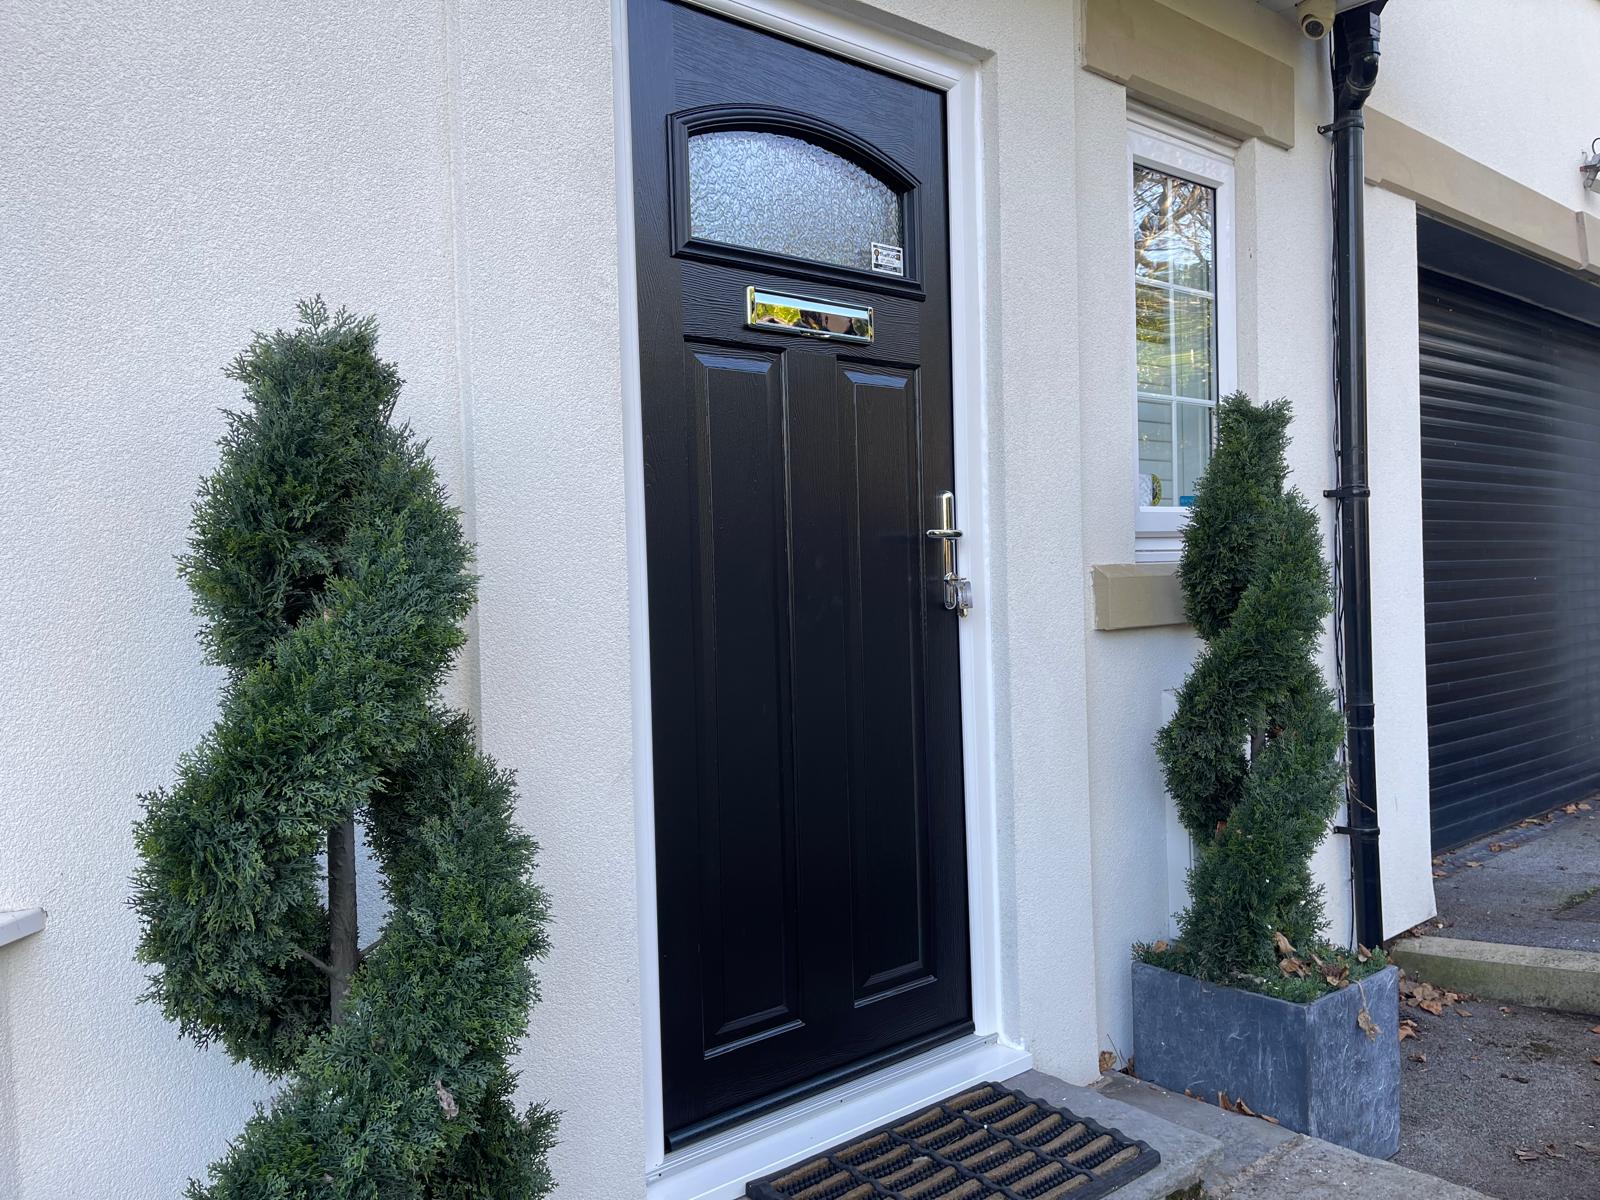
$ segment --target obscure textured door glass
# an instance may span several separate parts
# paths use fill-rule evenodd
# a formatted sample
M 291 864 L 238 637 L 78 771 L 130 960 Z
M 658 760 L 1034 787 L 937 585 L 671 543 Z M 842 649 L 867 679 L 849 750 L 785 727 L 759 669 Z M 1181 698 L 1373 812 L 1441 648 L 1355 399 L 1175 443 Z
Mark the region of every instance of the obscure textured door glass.
M 1218 387 L 1215 249 L 1215 190 L 1138 164 L 1133 174 L 1133 225 L 1136 293 L 1137 389 L 1139 444 L 1139 495 L 1142 504 L 1162 507 L 1188 504 L 1210 458 Z
M 872 243 L 901 247 L 905 243 L 901 196 L 862 167 L 816 144 L 795 137 L 763 131 L 723 130 L 692 135 L 689 140 L 689 228 L 693 237 L 862 270 L 872 269 Z

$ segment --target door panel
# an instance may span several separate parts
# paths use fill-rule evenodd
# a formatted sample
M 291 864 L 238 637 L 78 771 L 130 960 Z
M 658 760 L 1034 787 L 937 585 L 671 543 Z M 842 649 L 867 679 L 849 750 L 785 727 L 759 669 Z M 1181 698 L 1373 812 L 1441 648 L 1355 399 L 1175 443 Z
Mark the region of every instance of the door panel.
M 705 1037 L 708 1053 L 762 1035 L 797 1019 L 799 1004 L 796 930 L 793 922 L 795 873 L 788 713 L 784 704 L 789 643 L 784 615 L 787 587 L 784 486 L 783 390 L 778 356 L 690 344 L 688 396 L 696 417 L 691 451 L 696 465 L 700 595 L 695 643 L 699 660 L 700 814 L 705 832 L 701 888 L 706 897 L 737 893 L 739 906 L 704 905 Z
M 631 0 L 630 23 L 651 653 L 664 1103 L 669 1148 L 971 1029 L 957 615 L 943 608 L 941 547 L 924 535 L 937 521 L 937 495 L 953 488 L 943 98 L 936 92 L 665 0 Z M 872 311 L 867 343 L 798 336 L 749 322 L 748 288 Z M 871 269 L 895 258 L 867 245 L 901 230 L 899 275 Z M 726 140 L 700 154 L 690 144 L 710 130 Z

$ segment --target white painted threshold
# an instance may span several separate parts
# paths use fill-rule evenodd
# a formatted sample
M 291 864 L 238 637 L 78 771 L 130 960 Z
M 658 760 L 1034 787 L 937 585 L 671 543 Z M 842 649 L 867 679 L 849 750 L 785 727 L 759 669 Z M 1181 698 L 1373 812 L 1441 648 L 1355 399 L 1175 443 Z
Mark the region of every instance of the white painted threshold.
M 0 909 L 0 947 L 41 931 L 45 928 L 47 914 L 43 908 L 34 907 L 21 909 Z
M 755 1120 L 735 1130 L 668 1155 L 661 1166 L 647 1174 L 647 1200 L 735 1200 L 743 1195 L 745 1183 L 947 1096 L 973 1083 L 1006 1078 L 1031 1068 L 1032 1055 L 991 1035 L 960 1039 Z

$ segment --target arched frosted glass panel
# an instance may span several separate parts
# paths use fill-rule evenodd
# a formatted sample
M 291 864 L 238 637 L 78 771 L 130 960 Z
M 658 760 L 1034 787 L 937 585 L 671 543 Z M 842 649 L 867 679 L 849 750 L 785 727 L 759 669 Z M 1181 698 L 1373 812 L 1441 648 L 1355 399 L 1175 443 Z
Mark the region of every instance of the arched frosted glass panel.
M 858 165 L 820 146 L 795 137 L 763 131 L 727 130 L 696 134 L 689 139 L 689 212 L 692 237 L 864 270 L 873 270 L 873 243 L 895 247 L 904 246 L 901 198 L 895 191 Z

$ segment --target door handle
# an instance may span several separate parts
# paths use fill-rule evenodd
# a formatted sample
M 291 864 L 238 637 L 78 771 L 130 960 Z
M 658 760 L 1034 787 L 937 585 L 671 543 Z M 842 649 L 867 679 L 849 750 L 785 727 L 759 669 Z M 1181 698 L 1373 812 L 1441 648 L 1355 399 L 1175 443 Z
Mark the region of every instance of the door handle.
M 947 490 L 939 493 L 939 527 L 927 529 L 926 537 L 941 541 L 943 549 L 943 591 L 944 607 L 963 618 L 970 613 L 973 604 L 971 580 L 958 573 L 957 556 L 957 544 L 964 532 L 956 525 L 955 500 L 953 493 Z

